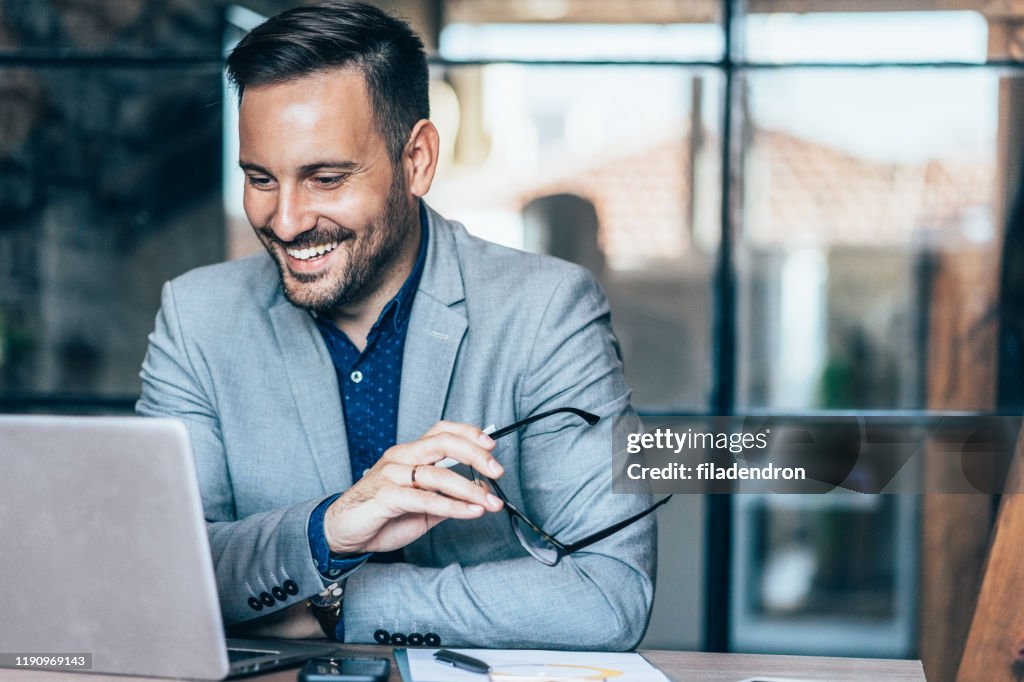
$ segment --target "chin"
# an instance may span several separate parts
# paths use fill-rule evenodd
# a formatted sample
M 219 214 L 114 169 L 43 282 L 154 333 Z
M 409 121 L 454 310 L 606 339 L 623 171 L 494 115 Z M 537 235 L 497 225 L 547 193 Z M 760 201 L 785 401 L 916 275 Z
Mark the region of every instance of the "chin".
M 289 274 L 284 277 L 283 288 L 287 300 L 297 307 L 316 312 L 324 312 L 336 306 L 340 297 L 337 292 L 335 287 L 331 286 L 326 276 L 319 281 L 313 282 L 306 282 L 298 281 Z

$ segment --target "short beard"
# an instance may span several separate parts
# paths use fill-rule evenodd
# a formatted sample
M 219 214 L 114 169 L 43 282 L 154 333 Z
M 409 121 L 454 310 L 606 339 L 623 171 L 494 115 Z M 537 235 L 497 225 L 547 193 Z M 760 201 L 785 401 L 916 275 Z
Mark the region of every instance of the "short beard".
M 313 274 L 291 272 L 286 264 L 285 243 L 280 241 L 268 226 L 257 230 L 258 236 L 278 266 L 282 289 L 287 300 L 297 307 L 323 314 L 342 306 L 363 300 L 373 294 L 394 270 L 403 247 L 409 237 L 414 234 L 418 219 L 415 209 L 408 203 L 404 174 L 397 168 L 382 211 L 365 228 L 358 238 L 353 230 L 339 226 L 334 229 L 323 229 L 316 227 L 303 233 L 287 244 L 290 249 L 337 241 L 341 249 L 350 241 L 347 262 L 335 281 L 330 281 L 331 271 Z M 324 286 L 314 286 L 322 281 Z

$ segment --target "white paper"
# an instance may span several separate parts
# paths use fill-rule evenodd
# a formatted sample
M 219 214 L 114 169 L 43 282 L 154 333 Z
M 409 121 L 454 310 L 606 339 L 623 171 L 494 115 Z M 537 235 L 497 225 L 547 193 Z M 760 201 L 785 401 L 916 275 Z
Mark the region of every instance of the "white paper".
M 668 682 L 668 678 L 639 655 L 634 653 L 581 652 L 563 651 L 463 649 L 451 649 L 483 661 L 493 668 L 509 665 L 538 664 L 576 665 L 604 669 L 621 673 L 606 677 L 611 682 Z M 409 648 L 407 652 L 411 675 L 415 682 L 487 682 L 487 676 L 467 671 L 437 662 L 432 655 L 439 649 Z

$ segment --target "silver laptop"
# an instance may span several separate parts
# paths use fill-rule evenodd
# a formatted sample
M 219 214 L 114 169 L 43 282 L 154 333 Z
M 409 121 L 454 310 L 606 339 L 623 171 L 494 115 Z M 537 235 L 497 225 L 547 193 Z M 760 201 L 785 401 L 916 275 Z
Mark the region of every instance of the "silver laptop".
M 0 416 L 0 583 L 6 587 L 0 605 L 0 666 L 16 667 L 15 654 L 61 656 L 88 657 L 93 672 L 210 679 L 252 673 L 337 651 L 337 642 L 312 643 L 281 640 L 225 640 L 212 565 L 188 434 L 183 425 L 173 420 L 126 417 L 68 417 Z

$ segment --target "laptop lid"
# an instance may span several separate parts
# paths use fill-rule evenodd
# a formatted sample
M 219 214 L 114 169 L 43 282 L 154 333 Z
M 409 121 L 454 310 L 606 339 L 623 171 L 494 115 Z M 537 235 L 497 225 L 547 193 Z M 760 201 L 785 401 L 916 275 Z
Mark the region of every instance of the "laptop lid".
M 5 651 L 38 654 L 89 654 L 94 672 L 214 679 L 228 675 L 229 667 L 211 558 L 187 430 L 178 421 L 146 418 L 0 416 L 0 573 L 6 586 L 0 622 L 0 641 Z

